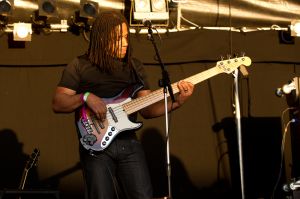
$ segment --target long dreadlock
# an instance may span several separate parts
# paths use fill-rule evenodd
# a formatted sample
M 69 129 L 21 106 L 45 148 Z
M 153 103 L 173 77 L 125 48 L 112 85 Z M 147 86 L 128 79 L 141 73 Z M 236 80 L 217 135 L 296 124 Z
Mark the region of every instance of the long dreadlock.
M 129 34 L 129 26 L 127 21 L 123 14 L 113 11 L 106 11 L 99 14 L 95 20 L 90 34 L 90 41 L 88 50 L 87 54 L 90 61 L 99 68 L 100 71 L 111 73 L 114 69 L 114 61 L 117 59 L 118 49 L 123 45 L 115 42 L 122 37 L 122 23 L 126 23 L 128 31 Z M 131 67 L 131 62 L 129 61 L 131 58 L 131 48 L 130 41 L 128 35 L 128 45 L 126 54 L 123 61 L 127 66 Z

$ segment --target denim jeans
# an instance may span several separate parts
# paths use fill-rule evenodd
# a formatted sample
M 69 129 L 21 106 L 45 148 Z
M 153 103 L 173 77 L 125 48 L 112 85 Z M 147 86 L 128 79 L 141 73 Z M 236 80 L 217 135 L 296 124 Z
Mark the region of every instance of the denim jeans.
M 121 189 L 123 194 L 128 199 L 152 199 L 152 187 L 148 169 L 143 149 L 134 132 L 121 132 L 110 145 L 103 151 L 91 154 L 84 149 L 80 149 L 80 155 L 83 168 L 83 172 L 85 180 L 88 199 L 122 199 L 118 193 L 118 189 Z

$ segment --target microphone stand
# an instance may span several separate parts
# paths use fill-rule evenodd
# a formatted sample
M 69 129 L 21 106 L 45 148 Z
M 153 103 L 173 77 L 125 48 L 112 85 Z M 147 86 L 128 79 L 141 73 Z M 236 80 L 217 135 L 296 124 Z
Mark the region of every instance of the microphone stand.
M 158 61 L 159 61 L 162 72 L 162 79 L 159 80 L 159 86 L 164 88 L 163 89 L 164 97 L 165 109 L 165 113 L 166 141 L 166 151 L 167 167 L 168 187 L 168 198 L 170 199 L 172 198 L 171 187 L 171 169 L 170 160 L 169 141 L 169 134 L 168 129 L 169 131 L 168 116 L 168 106 L 167 93 L 168 91 L 172 101 L 173 102 L 175 102 L 175 100 L 168 73 L 165 69 L 165 67 L 163 63 L 159 54 L 159 52 L 153 36 L 153 32 L 150 24 L 149 26 L 148 24 L 148 38 L 152 43 L 155 50 Z

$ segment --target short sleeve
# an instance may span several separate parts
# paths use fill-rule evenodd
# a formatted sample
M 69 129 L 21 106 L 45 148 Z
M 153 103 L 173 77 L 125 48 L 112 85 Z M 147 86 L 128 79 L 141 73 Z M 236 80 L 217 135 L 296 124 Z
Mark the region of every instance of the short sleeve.
M 135 58 L 131 59 L 133 60 L 133 65 L 140 79 L 143 81 L 144 87 L 143 89 L 148 90 L 150 89 L 150 86 L 149 85 L 147 76 L 143 63 L 139 60 Z
M 80 82 L 79 68 L 79 62 L 78 58 L 75 58 L 74 60 L 67 65 L 63 71 L 62 76 L 59 83 L 58 84 L 59 87 L 65 87 L 73 90 L 76 91 L 78 90 Z

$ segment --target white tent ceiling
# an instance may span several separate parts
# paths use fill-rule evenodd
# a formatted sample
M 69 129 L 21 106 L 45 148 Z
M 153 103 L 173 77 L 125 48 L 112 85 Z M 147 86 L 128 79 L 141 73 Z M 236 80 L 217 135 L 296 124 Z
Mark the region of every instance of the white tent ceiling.
M 169 2 L 169 8 L 170 18 L 168 22 L 170 28 L 187 27 L 195 26 L 204 27 L 270 27 L 275 25 L 278 27 L 288 27 L 293 19 L 300 19 L 300 0 L 215 0 L 186 0 L 185 2 L 179 3 Z M 7 23 L 12 23 L 21 22 L 32 23 L 32 19 L 34 19 L 34 14 L 39 8 L 39 4 L 38 0 L 10 0 L 14 5 L 11 14 L 6 17 Z M 80 10 L 80 0 L 51 0 L 56 3 L 57 11 L 57 16 L 48 18 L 47 23 L 60 23 L 60 19 L 64 19 L 71 23 L 74 16 L 75 12 Z M 99 5 L 99 11 L 106 10 L 118 10 L 123 11 L 130 10 L 131 0 L 95 0 Z

